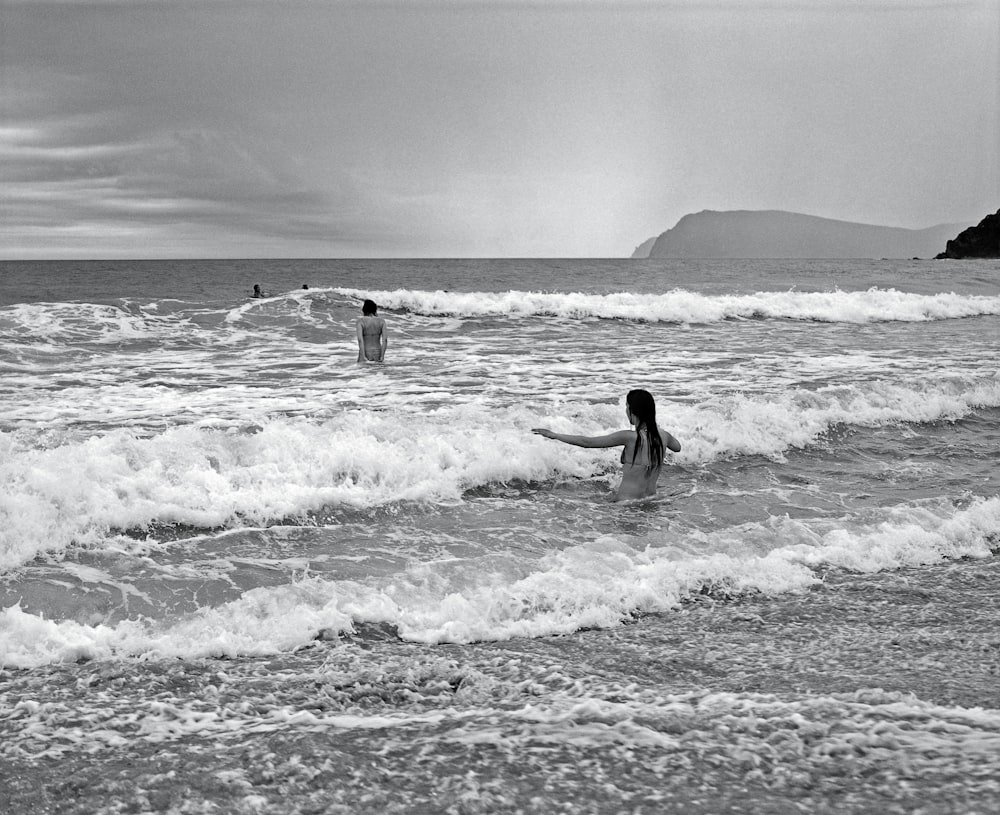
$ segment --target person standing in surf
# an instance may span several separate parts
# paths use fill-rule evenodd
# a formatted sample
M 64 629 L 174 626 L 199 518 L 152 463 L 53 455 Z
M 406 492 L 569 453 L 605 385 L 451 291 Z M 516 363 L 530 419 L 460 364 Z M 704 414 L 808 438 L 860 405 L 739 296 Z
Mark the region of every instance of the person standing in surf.
M 384 318 L 377 316 L 377 306 L 371 299 L 365 299 L 362 309 L 363 316 L 357 320 L 358 363 L 367 362 L 383 362 L 387 344 L 387 338 L 386 327 Z
M 626 415 L 633 428 L 599 436 L 588 436 L 558 433 L 545 428 L 534 428 L 532 432 L 544 437 L 581 447 L 596 448 L 623 447 L 621 462 L 623 467 L 621 484 L 611 500 L 618 501 L 646 498 L 655 494 L 666 450 L 676 453 L 682 449 L 679 441 L 670 433 L 657 426 L 654 397 L 647 391 L 635 388 L 626 395 Z

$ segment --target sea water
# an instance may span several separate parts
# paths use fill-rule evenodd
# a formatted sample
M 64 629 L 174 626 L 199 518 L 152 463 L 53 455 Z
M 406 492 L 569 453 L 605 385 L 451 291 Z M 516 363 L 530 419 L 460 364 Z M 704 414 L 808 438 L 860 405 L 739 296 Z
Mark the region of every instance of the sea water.
M 254 261 L 2 262 L 0 272 L 0 756 L 14 779 L 33 767 L 43 799 L 55 768 L 77 749 L 95 766 L 118 766 L 130 755 L 197 755 L 208 786 L 178 763 L 169 770 L 194 789 L 175 792 L 152 771 L 120 769 L 123 787 L 79 782 L 106 806 L 202 811 L 501 811 L 654 811 L 668 776 L 711 742 L 749 790 L 775 788 L 775 772 L 756 778 L 762 748 L 723 730 L 747 718 L 854 720 L 866 735 L 884 718 L 928 721 L 926 736 L 967 728 L 938 751 L 980 755 L 999 772 L 1000 700 L 981 709 L 879 691 L 858 679 L 846 699 L 816 686 L 771 697 L 726 690 L 705 666 L 683 687 L 645 675 L 647 657 L 666 665 L 677 656 L 664 639 L 697 607 L 709 627 L 744 597 L 807 617 L 814 587 L 844 579 L 861 591 L 949 564 L 971 564 L 985 574 L 1000 543 L 1000 264 L 988 261 L 842 261 L 510 260 L 386 261 Z M 655 395 L 658 422 L 683 444 L 665 465 L 655 499 L 626 505 L 607 502 L 620 474 L 616 450 L 579 448 L 532 435 L 532 428 L 598 435 L 628 427 L 623 398 L 634 387 Z M 385 364 L 357 364 L 356 322 L 364 298 L 375 299 L 389 330 Z M 356 756 L 405 752 L 386 766 L 400 792 Z M 633 631 L 658 632 L 644 657 L 620 638 Z M 493 743 L 506 749 L 463 766 L 460 751 Z M 787 777 L 816 776 L 800 754 Z M 964 764 L 956 759 L 944 773 L 960 785 Z M 20 812 L 34 794 L 15 784 Z M 771 648 L 766 634 L 756 632 L 756 651 Z M 623 771 L 637 777 L 613 793 Z

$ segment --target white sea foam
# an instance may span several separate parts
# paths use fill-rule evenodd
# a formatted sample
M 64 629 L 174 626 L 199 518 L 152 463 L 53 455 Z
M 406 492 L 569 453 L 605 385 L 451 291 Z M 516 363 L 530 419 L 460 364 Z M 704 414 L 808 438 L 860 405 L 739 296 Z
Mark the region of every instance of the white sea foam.
M 270 733 L 377 731 L 377 745 L 396 756 L 403 745 L 422 754 L 445 743 L 467 749 L 483 745 L 508 764 L 559 751 L 547 775 L 572 777 L 574 788 L 579 784 L 579 766 L 564 759 L 569 749 L 584 757 L 596 752 L 675 780 L 700 757 L 751 784 L 802 788 L 831 778 L 831 762 L 846 777 L 909 778 L 923 775 L 956 788 L 956 795 L 992 794 L 1000 764 L 1000 715 L 994 710 L 932 703 L 905 692 L 866 688 L 849 693 L 788 695 L 700 690 L 678 693 L 651 692 L 642 682 L 625 685 L 548 666 L 542 679 L 501 688 L 507 704 L 495 704 L 498 681 L 463 664 L 460 688 L 454 689 L 456 663 L 438 658 L 411 657 L 405 666 L 380 664 L 376 674 L 363 669 L 348 683 L 339 671 L 319 671 L 306 676 L 283 676 L 268 683 L 219 672 L 200 697 L 162 691 L 153 697 L 83 688 L 71 705 L 16 698 L 0 706 L 0 720 L 13 725 L 0 746 L 0 756 L 9 761 L 49 760 L 82 753 L 98 761 L 145 744 L 188 742 L 222 744 Z M 282 777 L 305 775 L 312 783 L 335 776 L 342 768 L 335 754 L 321 763 L 291 752 L 283 765 L 272 752 L 255 764 Z M 213 773 L 228 798 L 244 811 L 265 810 L 269 799 L 248 793 L 254 788 L 247 772 L 237 767 Z M 367 678 L 407 699 L 406 708 L 339 707 L 352 692 L 370 693 Z M 480 794 L 472 780 L 468 801 L 497 800 Z M 436 688 L 446 688 L 447 699 L 426 699 Z M 481 684 L 488 691 L 480 697 L 469 689 Z M 286 688 L 303 688 L 296 700 Z M 172 772 L 155 778 L 171 784 Z M 454 760 L 452 749 L 437 761 Z
M 927 295 L 875 288 L 862 291 L 800 292 L 760 292 L 744 295 L 708 295 L 680 289 L 662 294 L 645 294 L 622 292 L 603 294 L 520 291 L 494 292 L 470 292 L 399 290 L 367 291 L 344 288 L 335 290 L 346 297 L 373 297 L 384 309 L 405 310 L 424 315 L 471 317 L 524 317 L 547 315 L 577 319 L 596 318 L 678 323 L 708 323 L 731 319 L 784 319 L 829 322 L 864 323 L 897 321 L 918 322 L 1000 314 L 1000 296 L 968 295 L 945 293 Z
M 192 328 L 186 318 L 169 315 L 159 315 L 155 304 L 147 305 L 144 311 L 137 308 L 131 309 L 115 305 L 83 303 L 23 303 L 9 306 L 0 311 L 0 325 L 8 335 L 36 340 L 83 341 L 108 344 L 130 339 L 153 337 Z
M 436 503 L 457 501 L 467 489 L 515 480 L 536 481 L 556 476 L 581 478 L 607 473 L 616 466 L 608 451 L 575 448 L 550 442 L 528 432 L 534 426 L 549 426 L 558 431 L 601 433 L 622 425 L 620 406 L 598 403 L 540 416 L 532 405 L 491 411 L 481 404 L 464 404 L 414 413 L 353 410 L 319 422 L 303 419 L 273 419 L 249 430 L 175 427 L 147 437 L 124 429 L 41 447 L 15 433 L 0 433 L 0 570 L 14 568 L 43 551 L 59 551 L 74 543 L 90 547 L 118 531 L 172 523 L 204 528 L 265 523 L 339 505 L 367 507 L 414 501 Z M 918 388 L 876 383 L 751 397 L 742 395 L 660 407 L 670 415 L 670 428 L 684 443 L 676 462 L 702 463 L 726 456 L 750 454 L 780 457 L 790 449 L 807 447 L 836 425 L 874 426 L 897 422 L 926 422 L 959 418 L 979 406 L 1000 406 L 1000 379 L 953 379 Z
M 41 551 L 62 548 L 71 542 L 92 546 L 113 530 L 158 524 L 181 524 L 206 528 L 292 517 L 329 505 L 369 506 L 400 501 L 456 501 L 465 489 L 489 482 L 544 475 L 543 464 L 531 462 L 530 435 L 515 428 L 500 429 L 491 436 L 448 432 L 449 420 L 429 416 L 403 424 L 399 418 L 375 412 L 356 411 L 320 425 L 306 421 L 274 420 L 255 432 L 178 427 L 151 437 L 138 437 L 124 429 L 47 449 L 21 446 L 15 434 L 0 434 L 0 556 L 6 569 L 19 564 Z
M 359 623 L 389 623 L 406 639 L 431 643 L 494 640 L 568 633 L 587 627 L 613 627 L 636 613 L 663 612 L 703 590 L 725 594 L 753 592 L 775 595 L 808 587 L 818 580 L 812 566 L 831 565 L 867 572 L 938 563 L 955 558 L 989 556 L 1000 532 L 1000 498 L 978 499 L 962 510 L 943 502 L 892 508 L 876 521 L 853 519 L 752 524 L 677 541 L 665 532 L 657 542 L 610 535 L 533 560 L 509 554 L 502 563 L 493 557 L 488 568 L 474 559 L 461 569 L 429 562 L 413 565 L 402 572 L 363 582 L 309 578 L 287 585 L 252 589 L 233 601 L 170 621 L 125 621 L 113 626 L 51 621 L 12 605 L 0 614 L 0 664 L 16 668 L 84 658 L 229 656 L 283 652 L 307 645 L 322 631 L 350 632 Z M 714 538 L 746 539 L 746 545 L 723 553 L 711 550 Z M 771 535 L 774 547 L 764 555 L 754 554 L 753 536 Z M 691 554 L 692 544 L 703 548 L 705 555 Z

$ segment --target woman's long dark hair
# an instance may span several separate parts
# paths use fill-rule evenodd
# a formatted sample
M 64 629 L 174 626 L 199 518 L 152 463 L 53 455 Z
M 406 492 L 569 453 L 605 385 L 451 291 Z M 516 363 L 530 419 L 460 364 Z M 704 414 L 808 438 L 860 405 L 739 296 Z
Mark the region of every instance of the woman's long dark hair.
M 642 435 L 638 432 L 643 426 L 646 430 L 650 446 L 649 459 L 651 468 L 656 468 L 662 465 L 664 455 L 663 442 L 656 421 L 656 411 L 654 398 L 647 390 L 635 389 L 628 392 L 626 399 L 627 406 L 635 418 L 637 435 L 632 461 L 633 465 L 642 443 Z

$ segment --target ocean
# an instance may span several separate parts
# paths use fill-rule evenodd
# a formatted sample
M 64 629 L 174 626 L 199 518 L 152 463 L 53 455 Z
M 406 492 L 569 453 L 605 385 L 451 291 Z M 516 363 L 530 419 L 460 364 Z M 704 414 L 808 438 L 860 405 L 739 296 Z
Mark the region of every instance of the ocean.
M 1000 801 L 1000 261 L 488 260 L 205 260 L 0 263 L 0 795 L 4 813 L 320 813 L 997 812 Z M 658 423 L 679 439 L 651 501 L 608 503 L 620 471 L 616 450 L 579 448 L 533 435 L 535 426 L 592 436 L 626 428 L 624 394 L 636 387 L 655 395 Z M 376 300 L 389 332 L 385 364 L 358 365 L 355 326 L 364 298 Z

